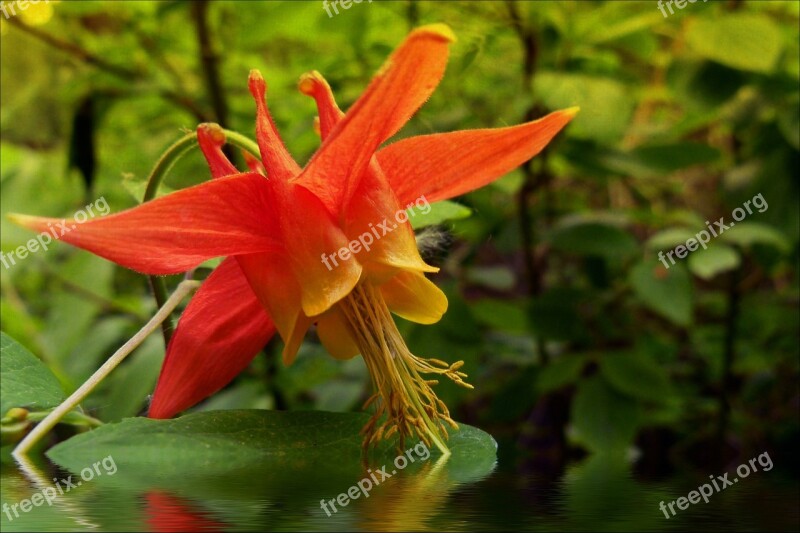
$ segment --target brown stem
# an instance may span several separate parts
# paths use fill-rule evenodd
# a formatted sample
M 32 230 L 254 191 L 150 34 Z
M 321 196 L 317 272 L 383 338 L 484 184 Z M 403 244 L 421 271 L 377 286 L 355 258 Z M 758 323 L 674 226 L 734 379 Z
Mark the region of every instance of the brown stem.
M 410 30 L 412 30 L 418 26 L 419 22 L 419 6 L 416 0 L 408 0 L 407 16 Z
M 534 229 L 536 222 L 529 208 L 536 192 L 540 187 L 550 187 L 543 164 L 541 172 L 536 173 L 532 159 L 522 166 L 524 181 L 518 195 L 518 211 L 522 249 L 529 295 L 533 298 L 539 296 L 543 290 L 544 265 L 539 262 L 535 254 L 537 239 Z M 527 95 L 533 93 L 533 82 L 538 60 L 538 42 L 536 32 L 524 23 L 515 1 L 508 0 L 506 4 L 512 26 L 517 34 L 523 51 L 523 89 Z M 544 111 L 535 103 L 526 111 L 525 122 L 532 121 Z M 543 339 L 537 339 L 537 345 L 543 364 L 547 364 L 549 359 Z
M 208 0 L 198 0 L 191 3 L 191 11 L 195 26 L 201 62 L 203 67 L 207 87 L 217 123 L 225 129 L 228 124 L 228 107 L 220 79 L 219 68 L 219 57 L 214 48 L 208 22 L 208 12 L 209 4 Z
M 718 436 L 720 443 L 724 442 L 724 435 L 727 429 L 730 410 L 730 397 L 732 393 L 733 383 L 732 369 L 735 356 L 735 345 L 737 329 L 737 323 L 739 315 L 741 294 L 739 285 L 742 273 L 741 266 L 730 274 L 729 284 L 727 294 L 728 304 L 725 321 L 725 333 L 723 354 L 722 380 L 719 392 L 719 409 Z

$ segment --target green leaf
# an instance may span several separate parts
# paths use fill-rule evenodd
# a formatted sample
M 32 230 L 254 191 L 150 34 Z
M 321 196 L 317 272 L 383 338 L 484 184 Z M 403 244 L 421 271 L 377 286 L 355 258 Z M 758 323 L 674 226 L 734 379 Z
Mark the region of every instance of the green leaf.
M 738 251 L 731 247 L 721 243 L 717 243 L 710 246 L 706 249 L 701 249 L 694 252 L 688 257 L 688 265 L 689 269 L 692 273 L 705 280 L 709 280 L 721 273 L 735 269 L 741 264 L 741 257 Z
M 603 257 L 607 259 L 612 259 L 629 255 L 637 250 L 637 243 L 633 236 L 622 229 L 612 225 L 598 222 L 580 222 L 562 225 L 552 231 L 548 238 L 554 248 L 579 255 Z
M 604 43 L 627 36 L 631 34 L 645 30 L 653 26 L 663 23 L 663 16 L 658 11 L 651 13 L 648 12 L 635 15 L 625 19 L 608 24 L 598 24 L 592 26 L 592 31 L 587 36 L 587 42 L 597 44 Z
M 634 176 L 656 176 L 670 173 L 696 165 L 709 164 L 719 159 L 720 153 L 717 149 L 701 143 L 691 142 L 679 142 L 675 143 L 641 146 L 629 152 L 611 152 L 602 159 L 609 168 Z
M 80 469 L 102 457 L 111 455 L 121 471 L 159 472 L 159 476 L 196 476 L 211 477 L 231 471 L 266 467 L 289 471 L 293 468 L 338 463 L 329 467 L 349 469 L 361 463 L 361 437 L 359 432 L 370 416 L 364 413 L 339 413 L 312 411 L 285 412 L 254 410 L 231 410 L 193 413 L 173 420 L 157 420 L 146 418 L 129 418 L 77 436 L 52 448 L 47 455 L 58 464 L 68 469 Z M 461 424 L 459 430 L 451 432 L 448 444 L 452 452 L 451 460 L 463 465 L 494 463 L 497 444 L 491 436 L 475 428 Z M 386 443 L 374 452 L 373 458 L 391 459 L 398 455 L 393 443 Z M 406 442 L 405 449 L 413 444 Z M 439 453 L 431 450 L 432 456 Z
M 579 314 L 578 310 L 584 299 L 583 295 L 578 289 L 554 288 L 546 291 L 530 302 L 529 313 L 531 330 L 537 338 L 564 341 L 581 339 L 586 333 L 583 319 Z
M 415 206 L 407 210 L 409 219 L 413 229 L 417 230 L 428 226 L 441 224 L 448 221 L 463 219 L 469 217 L 472 211 L 467 207 L 454 202 L 445 200 L 428 205 L 428 212 L 424 212 Z
M 614 141 L 620 138 L 626 130 L 633 111 L 635 100 L 632 96 L 630 87 L 614 79 L 580 74 L 568 74 L 552 72 L 538 73 L 535 80 L 535 93 L 541 96 L 546 106 L 551 109 L 557 109 L 580 106 L 582 110 L 573 121 L 567 133 L 572 137 L 605 141 Z
M 0 417 L 12 408 L 17 407 L 33 408 L 37 410 L 52 408 L 60 404 L 64 397 L 64 393 L 57 379 L 42 362 L 13 339 L 5 333 L 0 333 Z
M 495 290 L 502 291 L 509 290 L 513 288 L 516 282 L 515 273 L 507 267 L 501 266 L 489 266 L 483 267 L 475 266 L 466 270 L 466 279 L 471 283 L 488 287 Z
M 614 391 L 600 376 L 595 376 L 581 382 L 573 402 L 571 419 L 574 425 L 576 439 L 592 451 L 606 454 L 621 453 L 632 443 L 637 431 L 639 416 L 639 409 L 636 403 Z
M 485 298 L 471 303 L 471 308 L 476 320 L 499 331 L 503 331 L 518 334 L 523 334 L 528 333 L 529 327 L 527 318 L 521 301 L 511 301 L 489 298 Z
M 131 357 L 104 381 L 101 390 L 105 393 L 100 409 L 100 418 L 104 421 L 115 421 L 130 416 L 134 416 L 142 410 L 147 400 L 148 395 L 154 390 L 164 357 L 163 340 L 157 336 L 152 335 L 136 351 Z
M 771 226 L 757 222 L 743 221 L 729 223 L 730 228 L 720 235 L 720 238 L 730 243 L 738 245 L 746 248 L 757 244 L 761 244 L 773 247 L 784 253 L 788 252 L 791 248 L 789 241 L 780 231 Z
M 690 277 L 685 269 L 680 265 L 671 266 L 668 270 L 656 259 L 641 262 L 632 269 L 629 278 L 635 293 L 645 306 L 676 324 L 685 327 L 689 326 L 692 316 L 692 286 Z
M 737 69 L 760 72 L 769 72 L 773 70 L 780 55 L 782 47 L 779 30 L 769 17 L 764 15 L 749 13 L 736 13 L 704 18 L 694 18 L 689 23 L 686 35 L 687 43 L 698 54 L 703 57 Z
M 685 244 L 688 239 L 696 237 L 696 234 L 685 228 L 668 228 L 651 236 L 646 243 L 647 247 L 654 250 L 666 251 L 674 248 L 678 245 Z
M 560 388 L 565 385 L 572 383 L 578 380 L 585 364 L 586 360 L 585 356 L 577 354 L 570 354 L 554 361 L 540 371 L 536 379 L 536 388 L 539 393 L 545 393 Z
M 657 363 L 651 356 L 646 353 L 635 351 L 607 354 L 600 359 L 600 367 L 602 375 L 611 386 L 620 393 L 639 399 L 653 401 L 661 403 L 672 395 L 670 384 L 664 368 Z

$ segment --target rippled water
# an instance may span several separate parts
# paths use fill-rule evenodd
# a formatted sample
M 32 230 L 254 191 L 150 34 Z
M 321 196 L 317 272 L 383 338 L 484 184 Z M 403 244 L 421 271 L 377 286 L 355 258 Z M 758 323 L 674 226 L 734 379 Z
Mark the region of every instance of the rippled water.
M 757 473 L 668 519 L 658 508 L 661 500 L 668 502 L 684 496 L 706 480 L 709 473 L 686 473 L 657 482 L 637 480 L 626 462 L 594 456 L 572 464 L 559 474 L 546 477 L 526 472 L 525 464 L 504 459 L 495 464 L 453 466 L 433 459 L 410 467 L 373 488 L 366 499 L 361 496 L 329 516 L 320 508 L 320 499 L 331 500 L 368 474 L 363 464 L 329 469 L 315 465 L 293 465 L 285 470 L 235 472 L 222 478 L 204 476 L 202 465 L 191 476 L 180 479 L 160 477 L 158 472 L 127 472 L 120 468 L 111 476 L 106 471 L 57 498 L 50 507 L 45 503 L 15 517 L 10 507 L 4 507 L 0 522 L 3 531 L 223 531 L 270 530 L 371 531 L 423 530 L 474 531 L 519 530 L 565 531 L 586 530 L 638 531 L 698 529 L 708 531 L 766 530 L 797 531 L 800 526 L 797 481 L 776 469 Z M 69 474 L 41 460 L 23 469 L 12 463 L 2 464 L 2 504 L 15 505 Z

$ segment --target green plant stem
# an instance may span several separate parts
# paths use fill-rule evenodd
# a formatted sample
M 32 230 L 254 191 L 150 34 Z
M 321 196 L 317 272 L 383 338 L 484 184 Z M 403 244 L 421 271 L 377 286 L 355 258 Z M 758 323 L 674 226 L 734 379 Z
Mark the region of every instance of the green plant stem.
M 197 132 L 191 132 L 179 139 L 168 148 L 156 163 L 147 179 L 143 202 L 150 201 L 156 197 L 159 187 L 170 170 L 178 160 L 198 145 Z M 223 129 L 227 140 L 231 144 L 255 154 L 259 153 L 258 145 L 247 137 L 233 131 Z M 158 309 L 166 304 L 168 291 L 163 277 L 155 276 L 149 276 L 149 280 Z M 174 327 L 171 314 L 161 324 L 165 345 L 168 346 Z
M 27 455 L 31 448 L 49 432 L 60 420 L 70 412 L 82 401 L 132 352 L 143 342 L 145 338 L 161 324 L 181 301 L 200 286 L 200 281 L 186 280 L 179 284 L 176 290 L 163 306 L 143 328 L 112 355 L 88 380 L 63 402 L 45 417 L 19 444 L 13 451 L 14 458 Z

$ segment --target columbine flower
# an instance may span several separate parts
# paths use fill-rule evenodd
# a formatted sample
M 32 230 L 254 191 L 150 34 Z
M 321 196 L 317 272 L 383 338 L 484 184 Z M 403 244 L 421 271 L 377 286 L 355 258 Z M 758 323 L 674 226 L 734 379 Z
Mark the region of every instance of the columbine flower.
M 223 156 L 224 135 L 218 126 L 206 124 L 198 127 L 198 140 L 215 179 L 153 200 L 127 211 L 87 221 L 63 236 L 64 240 L 124 266 L 153 276 L 186 272 L 209 258 L 228 256 L 206 280 L 183 314 L 168 349 L 149 413 L 152 418 L 169 418 L 219 390 L 244 369 L 277 329 L 284 342 L 283 360 L 290 365 L 309 327 L 315 323 L 320 340 L 333 357 L 345 359 L 362 354 L 377 392 L 370 400 L 375 412 L 365 429 L 365 446 L 396 434 L 402 439 L 414 436 L 445 451 L 446 425 L 457 427 L 431 387 L 441 375 L 467 387 L 460 364 L 417 357 L 408 350 L 395 325 L 391 313 L 424 325 L 438 321 L 447 308 L 446 296 L 423 274 L 438 271 L 421 259 L 409 223 L 404 223 L 331 269 L 320 258 L 346 247 L 348 243 L 423 196 L 430 202 L 452 198 L 488 184 L 537 154 L 574 116 L 576 109 L 555 112 L 540 120 L 512 127 L 420 136 L 402 140 L 379 150 L 380 145 L 395 134 L 429 97 L 444 74 L 452 31 L 439 23 L 414 30 L 388 60 L 347 114 L 341 113 L 325 80 L 316 71 L 302 76 L 299 90 L 317 100 L 322 146 L 303 169 L 298 166 L 280 139 L 266 105 L 266 84 L 258 71 L 251 72 L 249 86 L 257 105 L 257 138 L 262 160 L 246 155 L 251 172 L 241 173 Z M 46 228 L 52 219 L 15 215 L 13 220 L 38 232 Z

